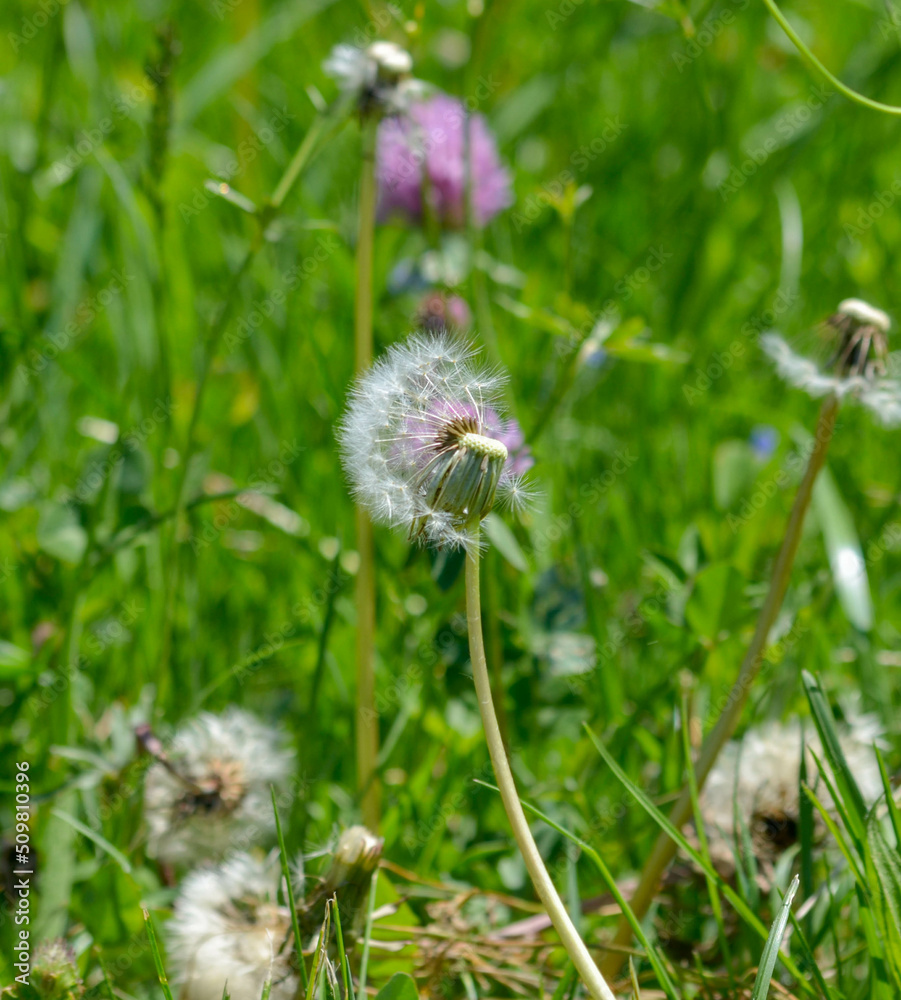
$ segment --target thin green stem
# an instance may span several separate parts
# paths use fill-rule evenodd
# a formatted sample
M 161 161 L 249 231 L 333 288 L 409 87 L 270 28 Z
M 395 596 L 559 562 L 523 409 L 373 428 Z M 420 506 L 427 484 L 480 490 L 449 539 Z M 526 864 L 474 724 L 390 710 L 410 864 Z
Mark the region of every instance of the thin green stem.
M 811 453 L 791 511 L 782 544 L 774 565 L 769 588 L 750 643 L 736 680 L 721 709 L 721 714 L 703 745 L 694 771 L 699 794 L 720 752 L 735 730 L 753 685 L 763 663 L 768 637 L 784 600 L 816 478 L 823 466 L 833 434 L 840 401 L 834 396 L 829 396 L 821 406 Z M 632 909 L 640 921 L 647 911 L 655 895 L 661 876 L 675 854 L 677 845 L 665 832 L 661 832 L 644 867 L 639 884 L 630 902 Z M 692 810 L 691 789 L 686 784 L 668 816 L 672 825 L 679 831 L 690 818 Z M 623 961 L 622 955 L 612 951 L 603 966 L 605 974 L 612 977 L 618 973 Z M 621 918 L 614 941 L 615 945 L 627 945 L 631 940 L 632 931 L 627 921 Z
M 381 786 L 376 773 L 379 742 L 378 717 L 375 706 L 374 640 L 375 608 L 374 548 L 371 522 L 366 511 L 359 505 L 356 510 L 356 536 L 360 562 L 356 583 L 357 629 L 356 638 L 356 753 L 358 787 L 362 794 L 361 806 L 364 825 L 374 831 L 380 826 Z M 373 349 L 373 266 L 376 204 L 375 147 L 378 120 L 376 114 L 368 114 L 362 120 L 362 138 L 358 236 L 356 252 L 355 333 L 355 370 L 359 373 L 371 366 Z
M 487 744 L 499 790 L 517 844 L 535 888 L 566 950 L 592 997 L 596 1000 L 614 1000 L 614 996 L 597 967 L 565 908 L 548 873 L 534 840 L 516 789 L 493 703 L 490 677 L 485 655 L 481 616 L 479 568 L 479 529 L 477 525 L 472 529 L 472 545 L 467 554 L 465 574 L 467 621 L 474 682 Z
M 798 50 L 802 57 L 808 64 L 828 81 L 841 93 L 849 99 L 865 107 L 895 116 L 901 116 L 901 106 L 890 105 L 871 99 L 849 87 L 829 71 L 825 66 L 810 50 L 795 31 L 774 0 L 762 0 L 774 18 Z

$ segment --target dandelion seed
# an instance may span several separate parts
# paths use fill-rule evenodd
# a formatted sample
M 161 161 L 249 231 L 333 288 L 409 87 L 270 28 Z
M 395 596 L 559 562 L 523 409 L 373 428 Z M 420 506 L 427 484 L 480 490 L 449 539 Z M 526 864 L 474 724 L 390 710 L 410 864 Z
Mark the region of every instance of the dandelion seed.
M 225 988 L 232 1000 L 260 1000 L 266 980 L 271 977 L 270 1000 L 292 1000 L 298 987 L 289 909 L 277 901 L 281 879 L 278 854 L 274 852 L 263 860 L 244 853 L 238 853 L 219 866 L 195 871 L 184 880 L 174 905 L 174 914 L 167 927 L 169 954 L 173 963 L 176 981 L 182 986 L 182 1000 L 221 1000 Z
M 477 365 L 473 348 L 446 335 L 414 335 L 388 352 L 356 385 L 339 433 L 344 465 L 355 495 L 375 521 L 406 530 L 412 540 L 439 547 L 467 547 L 471 544 L 469 528 L 490 513 L 498 494 L 515 505 L 526 493 L 517 470 L 532 462 L 517 424 L 503 419 L 496 407 L 505 376 Z
M 203 713 L 177 730 L 167 755 L 149 767 L 145 782 L 144 813 L 149 828 L 147 854 L 167 864 L 189 864 L 218 859 L 234 848 L 265 842 L 275 831 L 270 799 L 270 785 L 282 786 L 293 770 L 294 752 L 286 747 L 286 734 L 242 710 L 233 707 L 221 715 Z
M 742 741 L 733 741 L 726 746 L 707 780 L 701 796 L 701 809 L 713 859 L 726 872 L 731 872 L 740 831 L 735 825 L 735 813 L 750 833 L 755 856 L 764 867 L 771 866 L 781 853 L 797 841 L 800 821 L 799 779 L 801 767 L 802 728 L 798 718 L 786 723 L 767 723 L 746 733 Z M 841 747 L 867 805 L 874 803 L 884 791 L 872 746 L 882 732 L 871 716 L 846 713 L 847 723 L 839 732 Z M 835 805 L 819 777 L 814 754 L 828 767 L 821 743 L 814 732 L 805 733 L 807 781 L 827 810 L 834 813 Z
M 477 225 L 484 226 L 513 201 L 510 176 L 500 160 L 495 140 L 482 114 L 468 115 L 462 102 L 446 95 L 438 95 L 427 101 L 413 103 L 405 115 L 383 121 L 379 128 L 377 147 L 377 174 L 379 185 L 379 217 L 384 220 L 397 216 L 413 224 L 421 223 L 425 214 L 424 199 L 435 219 L 446 228 L 460 228 L 466 224 L 465 203 L 467 172 L 464 156 L 468 125 L 469 169 L 473 219 Z
M 344 44 L 336 45 L 323 65 L 324 72 L 336 81 L 341 91 L 354 99 L 361 113 L 393 114 L 402 111 L 414 98 L 424 95 L 424 85 L 410 76 L 413 63 L 408 52 L 392 42 L 377 41 L 364 48 Z
M 773 362 L 780 377 L 788 383 L 816 398 L 833 393 L 840 399 L 853 399 L 874 413 L 884 426 L 894 426 L 901 423 L 901 381 L 888 377 L 888 333 L 891 321 L 886 313 L 859 299 L 848 299 L 840 303 L 837 311 L 826 321 L 825 328 L 835 342 L 834 353 L 827 366 L 831 371 L 822 370 L 815 361 L 795 352 L 782 337 L 772 332 L 762 335 L 761 346 Z

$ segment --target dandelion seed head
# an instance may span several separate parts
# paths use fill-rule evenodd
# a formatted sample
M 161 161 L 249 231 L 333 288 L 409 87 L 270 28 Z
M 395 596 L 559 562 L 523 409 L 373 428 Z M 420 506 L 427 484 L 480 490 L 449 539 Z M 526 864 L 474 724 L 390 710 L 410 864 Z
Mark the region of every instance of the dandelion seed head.
M 411 538 L 429 546 L 459 548 L 471 545 L 471 527 L 492 509 L 498 491 L 525 492 L 517 480 L 519 472 L 533 463 L 518 424 L 499 415 L 499 394 L 506 380 L 501 372 L 479 365 L 472 345 L 443 334 L 418 334 L 393 347 L 356 383 L 339 434 L 344 465 L 355 496 L 377 522 L 407 530 Z
M 259 1000 L 267 978 L 271 978 L 270 999 L 275 1000 L 293 1000 L 299 981 L 293 969 L 290 911 L 277 900 L 281 877 L 278 853 L 273 852 L 263 860 L 246 853 L 237 853 L 219 866 L 201 869 L 188 875 L 182 884 L 166 931 L 176 980 L 182 987 L 184 1000 L 221 1000 L 225 986 L 232 1000 Z
M 786 723 L 769 722 L 747 732 L 742 740 L 728 743 L 710 774 L 701 795 L 701 808 L 712 854 L 721 866 L 728 869 L 732 865 L 740 830 L 735 824 L 736 813 L 750 833 L 755 854 L 759 862 L 770 863 L 797 840 L 800 820 L 800 795 L 799 788 L 802 747 L 802 729 L 800 720 L 796 718 Z M 872 716 L 846 713 L 846 723 L 839 731 L 840 743 L 850 769 L 868 806 L 876 801 L 884 790 L 872 745 L 882 731 Z M 804 734 L 807 782 L 828 811 L 835 812 L 835 805 L 819 776 L 814 754 L 828 767 L 822 746 L 812 726 L 808 726 Z
M 426 101 L 412 102 L 406 114 L 383 121 L 379 128 L 377 147 L 377 173 L 379 184 L 379 215 L 383 220 L 398 217 L 412 224 L 421 224 L 427 209 L 439 224 L 447 228 L 461 228 L 466 224 L 465 205 L 467 166 L 464 157 L 468 137 L 470 186 L 473 218 L 477 225 L 483 226 L 513 201 L 510 176 L 500 159 L 495 140 L 482 114 L 468 114 L 461 101 L 440 93 Z
M 870 411 L 884 427 L 901 425 L 901 380 L 885 375 L 889 371 L 895 371 L 894 355 L 887 355 L 885 345 L 889 319 L 886 314 L 862 301 L 853 299 L 844 301 L 827 325 L 839 334 L 838 345 L 833 356 L 834 372 L 824 370 L 813 360 L 794 351 L 784 339 L 773 331 L 761 336 L 761 347 L 773 362 L 779 376 L 788 384 L 817 399 L 832 394 L 841 400 L 853 400 Z
M 219 859 L 236 846 L 254 844 L 267 840 L 275 829 L 270 800 L 270 785 L 282 786 L 293 771 L 294 752 L 288 748 L 286 734 L 246 712 L 233 707 L 220 715 L 204 712 L 178 729 L 166 753 L 167 763 L 158 761 L 149 767 L 145 780 L 144 811 L 148 829 L 148 854 L 164 863 L 184 865 Z
M 863 300 L 855 298 L 851 298 L 841 301 L 836 312 L 853 320 L 862 325 L 873 325 L 885 333 L 889 332 L 891 325 L 890 317 L 884 311 L 873 306 Z
M 379 40 L 364 48 L 346 44 L 336 45 L 323 63 L 323 71 L 334 79 L 342 92 L 355 98 L 360 111 L 367 112 L 372 110 L 388 114 L 398 113 L 412 100 L 423 93 L 423 83 L 410 77 L 413 65 L 412 57 L 406 50 L 392 42 Z

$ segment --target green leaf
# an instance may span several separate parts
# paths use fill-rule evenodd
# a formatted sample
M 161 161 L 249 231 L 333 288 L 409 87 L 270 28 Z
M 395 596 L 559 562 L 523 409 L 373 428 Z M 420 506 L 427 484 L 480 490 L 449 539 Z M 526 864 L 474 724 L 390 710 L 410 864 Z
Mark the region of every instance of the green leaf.
M 513 532 L 503 520 L 492 512 L 481 522 L 486 536 L 508 563 L 520 572 L 528 572 L 529 567 L 525 556 Z
M 378 992 L 376 1000 L 418 1000 L 418 993 L 413 979 L 407 973 L 395 973 L 386 985 Z
M 873 609 L 865 561 L 852 517 L 828 468 L 824 467 L 817 479 L 813 492 L 813 505 L 823 535 L 836 592 L 846 616 L 853 625 L 863 631 L 869 631 L 873 625 Z
M 764 949 L 750 1000 L 766 1000 L 779 952 L 786 925 L 789 919 L 791 904 L 799 885 L 799 876 L 795 875 L 784 898 L 779 912 L 774 921 Z
M 704 645 L 708 648 L 723 640 L 741 622 L 745 611 L 744 590 L 745 582 L 740 573 L 728 564 L 720 563 L 701 570 L 695 578 L 693 588 L 685 609 L 685 616 L 689 625 Z
M 82 557 L 87 546 L 87 534 L 79 522 L 76 512 L 67 506 L 51 502 L 47 502 L 41 505 L 36 535 L 38 546 L 46 553 L 64 562 L 78 563 Z

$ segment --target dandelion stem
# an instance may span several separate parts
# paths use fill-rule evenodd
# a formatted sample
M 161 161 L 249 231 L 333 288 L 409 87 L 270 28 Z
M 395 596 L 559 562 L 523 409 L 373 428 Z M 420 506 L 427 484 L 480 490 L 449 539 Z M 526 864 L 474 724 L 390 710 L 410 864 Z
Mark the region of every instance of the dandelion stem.
M 594 1000 L 614 1000 L 614 996 L 590 955 L 584 942 L 576 930 L 552 882 L 533 838 L 518 795 L 494 707 L 489 673 L 485 655 L 481 618 L 479 572 L 478 525 L 473 530 L 473 545 L 467 554 L 465 571 L 467 618 L 471 659 L 477 697 L 490 756 L 503 803 L 517 843 L 534 886 L 566 950 Z
M 832 394 L 822 404 L 810 456 L 791 511 L 782 544 L 774 565 L 768 591 L 737 678 L 726 700 L 716 724 L 704 742 L 695 770 L 698 795 L 720 752 L 735 730 L 755 680 L 762 666 L 768 637 L 784 599 L 816 478 L 823 466 L 833 434 L 840 401 Z M 630 902 L 631 908 L 639 921 L 647 911 L 656 892 L 661 876 L 675 854 L 677 845 L 662 830 L 643 869 L 639 884 Z M 668 817 L 675 828 L 680 830 L 692 815 L 691 789 L 686 785 Z M 603 966 L 605 974 L 612 977 L 617 974 L 624 960 L 623 954 L 612 950 Z M 621 918 L 614 941 L 615 945 L 629 945 L 633 931 L 625 918 Z
M 806 45 L 791 25 L 774 0 L 763 0 L 771 14 L 798 50 L 803 59 L 848 99 L 865 107 L 894 116 L 901 116 L 901 106 L 890 105 L 871 99 L 849 87 L 833 74 L 827 68 L 813 53 Z
M 356 751 L 358 787 L 362 792 L 362 814 L 364 824 L 375 832 L 379 827 L 381 788 L 375 772 L 379 745 L 378 718 L 375 707 L 374 637 L 375 600 L 374 559 L 372 527 L 367 512 L 358 504 L 356 511 L 356 534 L 360 563 L 356 583 L 357 629 L 356 638 L 356 724 Z M 368 368 L 372 360 L 373 294 L 372 285 L 376 202 L 375 147 L 378 118 L 375 114 L 367 114 L 362 120 L 362 138 L 358 235 L 356 255 L 355 330 L 355 368 L 358 373 Z

